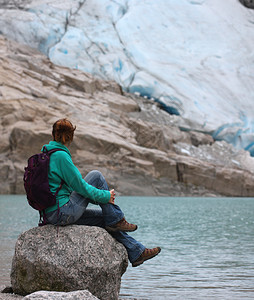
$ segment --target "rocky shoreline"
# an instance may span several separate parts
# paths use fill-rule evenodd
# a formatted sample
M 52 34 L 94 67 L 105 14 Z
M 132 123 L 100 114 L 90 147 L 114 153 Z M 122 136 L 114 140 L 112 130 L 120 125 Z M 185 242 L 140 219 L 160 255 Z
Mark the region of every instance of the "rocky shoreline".
M 196 131 L 187 131 L 182 125 L 187 123 L 180 116 L 170 115 L 156 102 L 134 95 L 125 94 L 115 82 L 99 80 L 86 73 L 54 65 L 43 55 L 37 51 L 0 36 L 0 87 L 1 117 L 0 130 L 2 137 L 0 148 L 0 190 L 2 194 L 24 194 L 23 181 L 24 167 L 29 156 L 40 151 L 42 145 L 51 139 L 51 126 L 58 118 L 67 117 L 77 126 L 76 135 L 71 150 L 73 160 L 83 175 L 93 169 L 98 169 L 104 174 L 110 186 L 115 188 L 119 195 L 152 196 L 217 196 L 248 197 L 254 194 L 254 160 L 246 150 L 238 151 L 225 142 L 219 141 L 215 142 L 210 135 Z

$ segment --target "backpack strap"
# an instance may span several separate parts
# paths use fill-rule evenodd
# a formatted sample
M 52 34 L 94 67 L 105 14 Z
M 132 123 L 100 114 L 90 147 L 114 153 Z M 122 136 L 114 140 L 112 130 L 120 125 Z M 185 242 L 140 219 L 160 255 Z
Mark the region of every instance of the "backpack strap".
M 45 210 L 41 211 L 39 211 L 40 217 L 39 221 L 38 226 L 42 226 L 47 225 L 47 220 L 45 212 Z
M 48 224 L 47 221 L 45 210 L 41 210 L 43 211 L 39 211 L 40 215 L 40 218 L 38 226 L 43 226 Z M 59 186 L 54 195 L 57 196 L 58 193 L 62 187 L 65 182 L 62 178 L 61 181 L 61 182 Z M 59 201 L 57 201 L 58 208 L 57 209 L 58 213 L 57 211 L 57 217 L 59 218 L 60 207 L 59 206 Z
M 62 178 L 61 181 L 61 182 L 54 195 L 55 196 L 57 196 L 58 193 L 62 187 L 65 182 Z
M 67 152 L 65 150 L 60 148 L 56 148 L 51 150 L 47 150 L 46 146 L 44 146 L 42 150 L 43 153 L 46 153 L 50 155 L 51 154 L 57 151 L 62 151 Z

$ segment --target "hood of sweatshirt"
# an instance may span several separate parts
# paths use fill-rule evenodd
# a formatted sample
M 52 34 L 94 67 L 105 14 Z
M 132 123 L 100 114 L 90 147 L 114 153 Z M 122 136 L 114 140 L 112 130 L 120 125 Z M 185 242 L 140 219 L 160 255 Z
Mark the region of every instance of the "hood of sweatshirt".
M 69 150 L 66 146 L 59 142 L 53 141 L 51 141 L 47 144 L 43 145 L 42 149 L 41 150 L 43 153 L 43 149 L 45 146 L 48 151 L 58 148 L 59 149 L 61 149 L 65 151 L 71 156 L 71 154 Z

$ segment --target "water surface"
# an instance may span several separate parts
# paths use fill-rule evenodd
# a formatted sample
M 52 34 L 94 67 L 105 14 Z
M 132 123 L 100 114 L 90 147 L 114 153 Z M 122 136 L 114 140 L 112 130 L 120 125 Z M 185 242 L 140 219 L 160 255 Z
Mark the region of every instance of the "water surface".
M 250 198 L 191 198 L 119 197 L 116 201 L 124 211 L 128 221 L 137 223 L 139 227 L 137 231 L 130 234 L 148 247 L 160 246 L 163 250 L 157 257 L 136 268 L 129 266 L 122 278 L 121 293 L 121 298 L 157 299 L 254 299 L 254 200 Z M 22 232 L 38 224 L 38 213 L 27 205 L 25 196 L 0 196 L 0 249 L 1 253 L 0 260 L 0 284 L 10 284 L 9 276 L 14 248 L 17 237 Z

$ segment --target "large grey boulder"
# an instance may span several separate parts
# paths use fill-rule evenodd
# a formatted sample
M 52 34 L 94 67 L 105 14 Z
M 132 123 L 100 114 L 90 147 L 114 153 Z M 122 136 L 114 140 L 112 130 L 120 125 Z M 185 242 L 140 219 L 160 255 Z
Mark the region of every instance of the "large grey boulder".
M 107 232 L 103 228 L 74 225 L 63 227 L 59 227 L 59 233 L 55 226 L 49 225 L 45 226 L 31 229 L 19 236 L 16 245 L 12 264 L 11 279 L 12 287 L 15 294 L 26 295 L 40 290 L 67 292 L 78 290 L 88 290 L 97 297 L 104 300 L 111 299 L 118 299 L 121 281 L 121 277 L 126 270 L 128 263 L 127 253 L 123 245 L 119 243 Z

